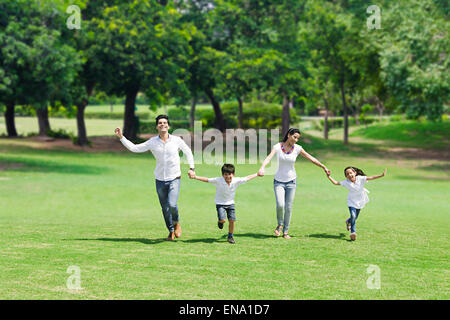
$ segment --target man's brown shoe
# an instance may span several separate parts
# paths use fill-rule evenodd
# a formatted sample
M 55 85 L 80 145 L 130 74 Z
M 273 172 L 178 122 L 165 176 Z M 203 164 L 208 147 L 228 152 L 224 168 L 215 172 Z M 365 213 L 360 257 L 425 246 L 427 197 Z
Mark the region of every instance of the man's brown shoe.
M 174 232 L 170 232 L 168 236 L 165 240 L 168 241 L 174 241 Z

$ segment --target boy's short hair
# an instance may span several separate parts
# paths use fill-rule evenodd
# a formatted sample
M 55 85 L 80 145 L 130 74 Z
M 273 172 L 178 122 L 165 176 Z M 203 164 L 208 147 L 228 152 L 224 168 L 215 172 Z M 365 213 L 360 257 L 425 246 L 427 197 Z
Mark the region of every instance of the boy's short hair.
M 233 174 L 235 173 L 235 168 L 233 164 L 224 164 L 221 169 L 222 173 L 222 175 L 226 173 Z
M 166 119 L 168 123 L 169 126 L 170 124 L 170 122 L 168 116 L 166 115 L 160 114 L 162 115 L 158 115 L 155 120 L 156 120 L 156 124 L 155 125 L 157 126 L 160 119 Z

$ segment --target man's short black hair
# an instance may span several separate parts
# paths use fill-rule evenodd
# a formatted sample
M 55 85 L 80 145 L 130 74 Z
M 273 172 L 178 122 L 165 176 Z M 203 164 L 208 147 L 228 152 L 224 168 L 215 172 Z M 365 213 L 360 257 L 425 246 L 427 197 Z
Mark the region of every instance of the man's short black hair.
M 156 126 L 157 126 L 160 119 L 166 119 L 168 123 L 169 126 L 170 124 L 170 122 L 168 116 L 166 115 L 160 114 L 162 115 L 158 115 L 155 120 L 156 120 Z
M 233 174 L 235 173 L 235 168 L 233 164 L 224 164 L 221 169 L 222 173 L 222 175 L 226 173 Z

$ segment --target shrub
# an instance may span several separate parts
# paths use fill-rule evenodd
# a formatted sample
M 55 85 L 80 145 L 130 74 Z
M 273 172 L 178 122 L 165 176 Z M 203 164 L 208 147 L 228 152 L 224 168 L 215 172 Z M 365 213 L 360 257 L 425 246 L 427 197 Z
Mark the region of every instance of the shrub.
M 171 120 L 189 120 L 189 115 L 190 111 L 187 108 L 183 107 L 177 107 L 173 108 L 169 108 L 168 112 L 168 116 L 171 122 L 173 121 Z
M 265 128 L 270 129 L 279 127 L 281 124 L 282 118 L 281 120 L 282 107 L 281 105 L 262 102 L 260 100 L 248 103 L 244 103 L 243 108 L 243 129 L 254 128 L 258 129 L 261 128 Z M 225 121 L 226 128 L 234 128 L 238 127 L 238 102 L 226 102 L 222 104 L 221 108 Z M 215 114 L 213 110 L 202 110 L 196 114 L 201 120 L 204 127 L 214 127 L 215 118 Z M 294 109 L 290 109 L 291 123 L 297 123 L 300 119 L 297 115 Z

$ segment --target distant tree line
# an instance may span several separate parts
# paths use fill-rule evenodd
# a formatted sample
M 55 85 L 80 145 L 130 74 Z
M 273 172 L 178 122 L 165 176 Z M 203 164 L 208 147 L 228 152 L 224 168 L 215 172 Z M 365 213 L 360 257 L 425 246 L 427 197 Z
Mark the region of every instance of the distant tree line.
M 137 137 L 135 106 L 138 94 L 142 94 L 150 106 L 160 106 L 171 101 L 178 105 L 189 105 L 192 126 L 197 102 L 206 98 L 211 104 L 215 115 L 214 126 L 222 132 L 227 128 L 220 102 L 234 100 L 239 104 L 238 126 L 243 127 L 244 102 L 259 100 L 282 105 L 280 117 L 282 130 L 286 131 L 290 124 L 290 107 L 306 110 L 322 106 L 326 116 L 330 110 L 344 115 L 344 143 L 348 143 L 348 115 L 367 111 L 370 104 L 380 112 L 396 110 L 414 118 L 424 116 L 433 120 L 440 119 L 448 103 L 450 82 L 449 75 L 448 1 L 430 0 L 378 0 L 378 10 L 368 11 L 367 0 L 284 0 L 180 0 L 176 1 L 152 0 L 62 0 L 0 0 L 0 104 L 3 108 L 8 137 L 17 136 L 14 119 L 15 105 L 28 105 L 36 110 L 40 135 L 46 135 L 50 129 L 48 106 L 64 105 L 76 107 L 78 135 L 77 144 L 88 144 L 84 115 L 85 109 L 99 92 L 115 99 L 124 99 L 124 134 L 132 139 Z M 81 18 L 78 29 L 69 27 L 77 18 Z M 72 4 L 80 9 L 79 13 L 67 10 Z

